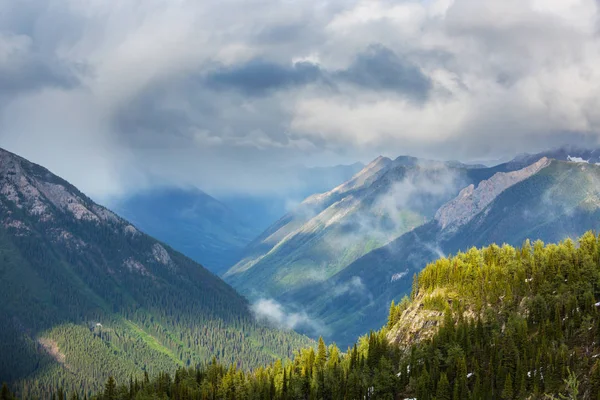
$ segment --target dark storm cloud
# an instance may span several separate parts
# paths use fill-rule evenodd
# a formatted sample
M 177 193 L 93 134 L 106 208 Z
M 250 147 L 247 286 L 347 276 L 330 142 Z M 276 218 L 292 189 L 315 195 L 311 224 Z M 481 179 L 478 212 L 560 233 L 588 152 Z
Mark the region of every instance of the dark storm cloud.
M 221 68 L 209 73 L 206 79 L 208 86 L 216 89 L 229 88 L 237 90 L 248 95 L 263 95 L 272 90 L 283 89 L 294 86 L 305 85 L 314 82 L 320 78 L 322 73 L 318 65 L 313 64 L 309 62 L 297 62 L 290 66 L 286 66 L 261 60 L 252 60 L 252 61 L 239 65 Z
M 13 59 L 4 65 L 0 65 L 0 97 L 5 98 L 15 96 L 20 93 L 30 91 L 40 90 L 47 87 L 53 87 L 67 89 L 75 87 L 79 84 L 79 79 L 76 72 L 76 66 L 70 66 L 55 59 L 45 59 L 38 54 L 31 54 L 27 53 L 23 54 L 14 53 L 7 55 Z
M 217 89 L 235 89 L 247 95 L 264 95 L 271 91 L 306 85 L 316 82 L 320 80 L 328 87 L 336 87 L 343 83 L 350 83 L 366 90 L 395 92 L 418 101 L 425 101 L 432 87 L 431 81 L 418 66 L 406 59 L 401 58 L 391 50 L 380 44 L 373 44 L 356 56 L 354 61 L 345 69 L 330 71 L 322 69 L 319 65 L 309 62 L 296 62 L 289 66 L 261 60 L 253 60 L 243 64 L 219 68 L 207 74 L 206 82 L 209 87 Z
M 396 55 L 393 51 L 379 44 L 370 46 L 366 51 L 358 55 L 352 64 L 346 70 L 338 72 L 337 77 L 367 89 L 383 91 L 394 91 L 420 101 L 426 100 L 432 87 L 431 81 L 421 70 L 417 65 Z

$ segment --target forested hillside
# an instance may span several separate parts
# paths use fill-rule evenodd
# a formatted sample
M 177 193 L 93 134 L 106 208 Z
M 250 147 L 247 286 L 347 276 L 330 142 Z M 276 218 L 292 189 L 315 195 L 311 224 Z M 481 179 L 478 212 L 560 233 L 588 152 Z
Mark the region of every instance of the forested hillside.
M 391 305 L 387 326 L 362 338 L 344 354 L 334 345 L 326 346 L 321 340 L 317 349 L 312 348 L 298 352 L 293 361 L 279 361 L 251 372 L 244 372 L 235 366 L 226 366 L 215 361 L 198 367 L 166 371 L 150 381 L 143 377 L 109 379 L 98 399 L 148 399 L 156 397 L 179 399 L 372 399 L 415 398 L 421 400 L 506 399 L 600 399 L 600 238 L 589 232 L 575 242 L 567 240 L 559 244 L 526 241 L 521 248 L 493 245 L 479 250 L 474 248 L 450 258 L 442 258 L 427 266 L 415 279 L 411 299 L 406 298 L 398 305 Z
M 83 394 L 97 391 L 109 376 L 140 376 L 145 372 L 153 376 L 162 370 L 173 370 L 179 366 L 192 366 L 215 357 L 223 363 L 234 363 L 241 369 L 255 367 L 292 354 L 294 349 L 312 345 L 312 340 L 294 333 L 275 330 L 255 322 L 246 300 L 220 279 L 196 263 L 141 232 L 126 221 L 93 202 L 71 185 L 43 168 L 13 154 L 0 150 L 0 315 L 0 381 L 6 381 L 25 398 L 47 393 L 57 386 Z

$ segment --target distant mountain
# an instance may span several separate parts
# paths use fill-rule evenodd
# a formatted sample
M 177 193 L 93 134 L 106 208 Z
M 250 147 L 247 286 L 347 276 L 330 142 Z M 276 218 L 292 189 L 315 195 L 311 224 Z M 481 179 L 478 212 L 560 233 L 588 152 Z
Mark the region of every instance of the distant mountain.
M 141 230 L 163 241 L 182 253 L 203 265 L 219 276 L 240 259 L 242 250 L 267 227 L 288 211 L 291 205 L 315 193 L 326 191 L 350 179 L 363 165 L 359 163 L 318 168 L 294 167 L 286 173 L 293 182 L 293 189 L 282 194 L 247 195 L 241 194 L 223 194 L 217 199 L 196 188 L 160 187 L 134 194 L 128 197 L 114 200 L 109 204 L 112 209 L 129 220 Z
M 188 258 L 141 232 L 127 221 L 95 203 L 67 182 L 45 169 L 11 153 L 0 150 L 0 313 L 0 381 L 11 382 L 24 398 L 34 398 L 58 385 L 84 392 L 98 391 L 109 375 L 143 379 L 144 370 L 152 376 L 161 370 L 173 371 L 175 367 L 195 365 L 215 356 L 226 363 L 235 363 L 244 368 L 255 367 L 282 356 L 289 357 L 296 348 L 313 344 L 307 338 L 294 333 L 275 330 L 255 322 L 245 299 L 219 278 Z
M 255 237 L 260 233 L 246 218 L 214 198 L 195 188 L 160 188 L 139 193 L 111 204 L 112 209 L 132 222 L 136 227 L 166 243 L 204 266 L 219 276 L 222 273 L 237 260 L 242 249 Z
M 600 163 L 600 149 L 589 149 L 572 146 L 564 146 L 534 154 L 528 154 L 526 153 L 519 155 L 512 160 L 499 166 L 507 170 L 513 170 L 520 169 L 535 162 L 544 157 L 561 161 L 584 162 L 593 164 Z
M 252 227 L 262 232 L 306 198 L 314 194 L 326 192 L 350 179 L 363 168 L 364 164 L 358 162 L 350 165 L 340 165 L 325 167 L 304 167 L 300 166 L 288 168 L 284 173 L 291 182 L 290 187 L 281 193 L 255 194 L 223 194 L 218 196 L 220 201 L 243 218 Z
M 519 245 L 526 239 L 549 241 L 558 241 L 567 237 L 577 237 L 589 229 L 600 229 L 600 166 L 583 162 L 567 162 L 542 158 L 520 170 L 495 174 L 490 178 L 464 188 L 455 198 L 439 208 L 432 220 L 404 234 L 388 244 L 365 255 L 323 283 L 288 293 L 279 299 L 282 303 L 291 306 L 302 304 L 303 309 L 310 310 L 312 316 L 328 327 L 331 333 L 330 338 L 342 344 L 348 343 L 357 335 L 382 324 L 385 319 L 385 306 L 393 299 L 397 300 L 411 291 L 412 277 L 428 263 L 445 254 L 452 254 L 492 243 Z M 357 287 L 361 290 L 345 290 Z
M 224 275 L 224 279 L 250 298 L 279 296 L 287 292 L 314 285 L 328 279 L 362 256 L 432 219 L 438 207 L 453 197 L 466 185 L 488 175 L 476 167 L 455 162 L 449 163 L 422 160 L 412 157 L 403 156 L 393 160 L 383 157 L 379 157 L 346 182 L 327 192 L 310 196 L 297 207 L 271 226 L 245 249 L 242 259 Z

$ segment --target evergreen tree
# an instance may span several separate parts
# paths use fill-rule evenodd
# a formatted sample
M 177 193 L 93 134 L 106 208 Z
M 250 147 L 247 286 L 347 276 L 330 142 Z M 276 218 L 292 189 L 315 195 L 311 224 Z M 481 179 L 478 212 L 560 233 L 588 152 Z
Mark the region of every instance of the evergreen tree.
M 389 311 L 387 327 L 390 329 L 393 327 L 397 320 L 396 307 L 394 300 L 392 300 Z
M 418 293 L 419 289 L 419 284 L 417 274 L 415 274 L 417 273 L 413 274 L 412 288 L 411 293 L 411 299 L 413 299 L 414 300 Z
M 12 398 L 12 396 L 9 389 L 7 384 L 3 382 L 2 387 L 0 394 L 0 400 L 11 400 Z
M 502 392 L 502 398 L 505 400 L 512 400 L 514 397 L 513 384 L 511 374 L 509 373 L 506 378 Z
M 590 376 L 590 387 L 591 399 L 596 400 L 600 400 L 600 360 L 596 360 L 592 369 Z
M 117 386 L 114 377 L 110 376 L 106 382 L 103 396 L 103 400 L 117 400 Z
M 451 400 L 452 398 L 452 390 L 446 374 L 442 373 L 438 382 L 436 396 L 436 400 Z
M 318 348 L 316 358 L 316 364 L 321 371 L 324 367 L 327 360 L 327 349 L 325 345 L 324 341 L 322 337 L 319 337 L 318 344 Z

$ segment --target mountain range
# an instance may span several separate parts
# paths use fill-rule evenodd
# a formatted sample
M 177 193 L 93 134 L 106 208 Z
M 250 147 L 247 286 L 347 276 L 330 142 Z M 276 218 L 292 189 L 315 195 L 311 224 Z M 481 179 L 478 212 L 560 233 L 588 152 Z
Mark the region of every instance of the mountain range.
M 246 369 L 259 366 L 281 357 L 290 357 L 295 349 L 313 344 L 311 340 L 294 332 L 277 330 L 256 321 L 246 300 L 218 277 L 177 251 L 145 234 L 129 222 L 91 200 L 73 186 L 44 168 L 6 151 L 0 150 L 0 313 L 2 320 L 0 327 L 0 380 L 14 383 L 25 398 L 43 396 L 59 385 L 88 394 L 98 390 L 108 376 L 137 376 L 202 363 L 214 358 Z
M 224 271 L 226 254 L 234 264 L 223 277 L 251 301 L 266 300 L 273 320 L 310 321 L 306 324 L 287 323 L 310 335 L 319 334 L 343 346 L 353 343 L 357 337 L 384 324 L 389 304 L 416 290 L 413 278 L 427 263 L 447 254 L 462 254 L 473 247 L 493 243 L 519 245 L 526 239 L 556 241 L 600 227 L 600 169 L 593 151 L 559 150 L 524 156 L 493 167 L 417 159 L 406 156 L 390 159 L 381 156 L 335 188 L 310 196 L 253 240 L 257 228 L 240 212 L 196 189 L 168 189 L 145 193 L 123 205 L 121 211 L 132 216 L 132 223 L 94 202 L 70 184 L 42 167 L 0 149 L 0 277 L 4 288 L 0 293 L 0 353 L 5 361 L 0 367 L 0 379 L 8 381 L 28 398 L 60 385 L 87 393 L 96 392 L 109 375 L 138 376 L 206 362 L 210 357 L 248 369 L 291 356 L 297 349 L 315 344 L 310 338 L 257 320 L 249 302 L 221 279 L 168 245 L 147 235 L 144 231 L 159 233 L 182 251 L 201 259 L 214 254 L 213 269 Z M 249 242 L 235 261 L 234 250 Z
M 110 208 L 133 223 L 136 227 L 166 243 L 204 266 L 217 275 L 221 275 L 240 258 L 242 250 L 267 227 L 285 213 L 291 205 L 314 193 L 320 193 L 348 180 L 365 165 L 360 163 L 327 167 L 305 167 L 299 166 L 291 168 L 286 172 L 294 183 L 292 189 L 280 194 L 252 194 L 227 193 L 220 195 L 218 199 L 195 187 L 161 187 L 138 192 L 126 197 L 110 200 Z
M 444 163 L 403 156 L 393 160 L 380 156 L 348 181 L 327 192 L 311 196 L 265 231 L 245 249 L 241 260 L 224 275 L 225 279 L 243 293 L 251 298 L 263 296 L 274 296 L 328 279 L 362 256 L 431 219 L 439 206 L 474 179 L 471 174 L 476 168 L 458 163 Z M 258 286 L 260 293 L 255 292 Z
M 322 335 L 343 345 L 350 343 L 359 335 L 385 323 L 386 305 L 410 292 L 413 275 L 436 257 L 495 242 L 517 245 L 527 238 L 554 241 L 576 236 L 600 226 L 600 166 L 595 164 L 594 151 L 580 151 L 576 149 L 559 149 L 533 155 L 523 155 L 509 162 L 492 167 L 472 166 L 455 163 L 440 163 L 404 157 L 393 160 L 379 157 L 349 181 L 326 193 L 310 197 L 274 225 L 248 246 L 242 259 L 224 275 L 226 281 L 251 298 L 273 298 L 289 311 L 306 313 L 323 327 Z

